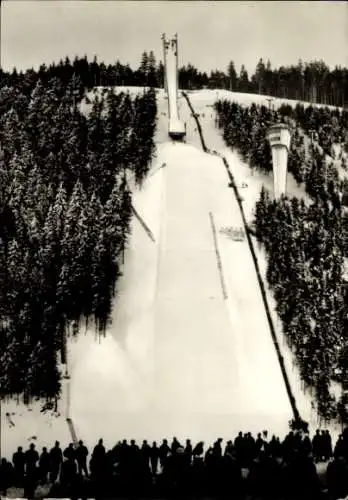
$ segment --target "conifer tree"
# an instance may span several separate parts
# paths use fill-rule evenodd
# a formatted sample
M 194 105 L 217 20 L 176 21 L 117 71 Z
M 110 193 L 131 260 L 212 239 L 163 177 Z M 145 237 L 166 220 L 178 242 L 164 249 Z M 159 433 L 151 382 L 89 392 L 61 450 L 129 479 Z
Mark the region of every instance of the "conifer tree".
M 142 54 L 139 68 L 139 72 L 141 79 L 141 84 L 142 86 L 146 86 L 148 85 L 149 67 L 149 56 L 148 54 L 145 50 Z
M 227 73 L 229 81 L 229 90 L 232 91 L 236 91 L 237 87 L 237 74 L 234 63 L 235 62 L 231 61 L 230 62 L 227 69 Z

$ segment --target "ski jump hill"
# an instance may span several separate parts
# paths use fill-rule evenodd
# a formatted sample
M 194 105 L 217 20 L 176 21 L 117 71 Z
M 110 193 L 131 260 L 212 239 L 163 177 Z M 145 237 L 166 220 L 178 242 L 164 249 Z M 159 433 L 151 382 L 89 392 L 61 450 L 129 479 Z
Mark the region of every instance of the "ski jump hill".
M 104 339 L 96 340 L 92 331 L 69 342 L 69 379 L 65 384 L 58 415 L 54 417 L 40 413 L 39 405 L 27 408 L 11 403 L 2 403 L 3 455 L 10 456 L 17 446 L 35 440 L 38 447 L 49 446 L 57 439 L 63 444 L 72 441 L 72 434 L 92 447 L 101 436 L 107 446 L 113 446 L 119 439 L 158 440 L 175 436 L 180 440 L 188 438 L 210 442 L 218 437 L 231 440 L 239 431 L 256 433 L 265 429 L 282 437 L 288 430 L 288 422 L 293 416 L 269 326 L 254 264 L 246 238 L 235 241 L 229 228 L 243 228 L 242 215 L 221 157 L 203 152 L 195 118 L 178 88 L 175 57 L 176 39 L 166 53 L 166 90 L 157 90 L 158 116 L 156 136 L 157 151 L 151 170 L 143 186 L 133 190 L 134 215 L 132 222 L 132 231 L 114 304 L 112 322 Z M 253 173 L 235 154 L 227 151 L 214 124 L 213 102 L 220 97 L 255 100 L 261 96 L 233 95 L 224 91 L 199 91 L 189 94 L 193 108 L 200 116 L 204 135 L 209 147 L 224 154 L 228 160 L 243 196 L 246 216 L 249 221 L 262 184 L 270 184 L 270 179 Z M 310 402 L 301 390 L 280 332 L 279 336 L 293 388 L 304 419 L 312 423 Z M 299 196 L 304 196 L 290 179 L 288 189 Z M 264 256 L 258 249 L 261 269 L 265 272 Z M 144 89 L 117 88 L 135 94 Z M 185 137 L 186 143 L 172 140 Z

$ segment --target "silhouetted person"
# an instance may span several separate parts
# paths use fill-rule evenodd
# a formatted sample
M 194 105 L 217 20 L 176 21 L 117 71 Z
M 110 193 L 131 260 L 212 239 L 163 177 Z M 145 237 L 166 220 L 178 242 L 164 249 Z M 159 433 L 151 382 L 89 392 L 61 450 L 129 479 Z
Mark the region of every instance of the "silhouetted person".
M 144 465 L 144 467 L 149 467 L 150 463 L 151 452 L 151 448 L 147 441 L 148 440 L 143 440 L 143 441 L 140 452 L 141 452 L 142 457 L 142 461 Z
M 139 483 L 139 491 L 146 491 L 149 485 L 152 484 L 152 471 L 150 465 L 150 456 L 151 448 L 148 444 L 146 440 L 144 440 L 142 445 L 140 449 L 136 445 L 135 454 L 135 459 L 136 467 L 138 471 Z
M 282 444 L 283 454 L 284 458 L 286 462 L 290 461 L 292 458 L 295 447 L 295 437 L 293 431 L 290 431 L 285 438 Z
M 170 452 L 170 450 L 167 439 L 163 439 L 162 443 L 159 448 L 159 457 L 161 468 L 163 469 L 165 462 Z
M 113 461 L 115 464 L 120 462 L 121 458 L 121 449 L 122 445 L 121 441 L 117 441 L 119 442 L 114 446 L 112 450 L 113 454 Z
M 91 459 L 90 464 L 90 468 L 91 474 L 96 481 L 101 481 L 105 474 L 106 451 L 101 438 L 97 444 L 94 448 Z
M 257 438 L 255 442 L 256 454 L 257 456 L 260 453 L 264 446 L 264 441 L 261 435 L 261 433 L 258 433 L 257 436 Z
M 68 447 L 66 447 L 63 453 L 64 458 L 69 459 L 75 459 L 75 452 L 74 445 L 73 443 L 69 443 Z
M 323 438 L 324 456 L 325 460 L 329 460 L 331 458 L 333 454 L 332 445 L 332 439 L 330 434 L 328 430 L 325 430 Z
M 192 446 L 191 441 L 192 440 L 188 439 L 186 440 L 185 449 L 184 452 L 191 455 L 192 453 Z
M 122 477 L 127 471 L 129 459 L 129 447 L 127 441 L 128 440 L 122 440 L 124 441 L 118 443 L 117 448 L 117 452 L 119 467 L 119 471 Z
M 251 432 L 248 432 L 246 436 L 247 440 L 248 441 L 251 454 L 251 456 L 254 456 L 255 454 L 255 439 L 252 435 Z
M 186 464 L 189 466 L 191 464 L 192 456 L 192 452 L 193 450 L 192 445 L 190 439 L 187 439 L 186 442 L 184 450 L 185 455 L 186 459 Z
M 159 450 L 156 442 L 153 442 L 152 446 L 150 450 L 150 455 L 151 471 L 153 475 L 156 475 L 157 474 L 159 458 Z
M 24 476 L 25 472 L 25 455 L 22 448 L 21 445 L 13 455 L 12 462 L 14 467 L 15 485 L 19 487 L 23 485 Z
M 315 460 L 317 463 L 321 460 L 322 454 L 322 442 L 319 429 L 317 429 L 315 434 L 312 440 L 312 449 Z
M 202 456 L 204 452 L 204 444 L 202 441 L 197 443 L 192 452 L 192 454 L 194 458 L 201 457 L 203 457 Z
M 105 448 L 103 444 L 103 439 L 99 439 L 98 443 L 94 448 L 93 452 L 92 457 L 93 458 L 97 460 L 103 460 L 105 456 L 106 450 L 105 452 Z
M 244 442 L 243 433 L 240 431 L 238 434 L 238 435 L 235 440 L 234 444 L 236 452 L 236 457 L 238 462 L 242 463 L 244 458 Z
M 148 440 L 143 440 L 143 442 L 141 448 L 142 452 L 149 457 L 150 457 L 150 450 L 151 448 L 147 441 Z
M 268 452 L 270 456 L 275 457 L 275 458 L 279 456 L 279 453 L 278 444 L 275 436 L 273 435 L 271 439 L 268 444 Z
M 5 497 L 6 495 L 7 497 L 7 489 L 11 487 L 13 483 L 14 479 L 14 469 L 11 463 L 9 462 L 4 458 L 2 458 L 0 466 L 0 491 L 2 491 Z
M 325 456 L 326 448 L 326 438 L 325 431 L 323 430 L 321 431 L 320 440 L 320 459 L 321 461 L 325 461 L 326 460 Z
M 243 458 L 242 462 L 244 467 L 248 468 L 255 457 L 255 440 L 252 436 L 250 432 L 244 434 L 243 445 Z
M 60 444 L 57 440 L 54 447 L 50 450 L 50 478 L 53 483 L 57 480 L 61 467 L 63 459 L 63 455 L 62 451 L 60 447 Z
M 339 457 L 344 457 L 345 453 L 345 445 L 342 434 L 340 434 L 336 442 L 335 448 L 334 451 L 334 456 L 336 460 Z
M 35 444 L 32 443 L 29 448 L 30 449 L 25 452 L 26 472 L 24 484 L 24 491 L 25 497 L 29 498 L 33 498 L 36 487 L 37 486 L 38 476 L 37 462 L 39 461 L 39 455 L 35 448 Z
M 39 459 L 39 476 L 41 481 L 45 483 L 46 483 L 48 479 L 48 475 L 50 471 L 50 456 L 48 452 L 46 447 L 43 447 L 42 452 Z
M 82 440 L 80 440 L 78 446 L 75 451 L 75 455 L 77 463 L 78 469 L 78 474 L 80 475 L 84 474 L 87 478 L 88 476 L 87 461 L 88 451 L 87 447 L 84 444 Z
M 129 459 L 129 470 L 133 470 L 137 468 L 139 464 L 139 448 L 134 439 L 133 438 L 130 442 L 129 451 L 128 449 Z
M 306 456 L 307 456 L 312 453 L 312 444 L 310 439 L 308 435 L 309 434 L 306 434 L 302 442 L 302 449 Z
M 171 445 L 171 452 L 173 456 L 177 451 L 180 446 L 181 446 L 179 442 L 176 437 L 174 437 Z
M 223 439 L 221 438 L 220 438 L 214 443 L 213 450 L 213 455 L 216 457 L 221 457 L 222 455 L 222 443 Z
M 37 475 L 37 463 L 39 460 L 39 455 L 35 448 L 35 444 L 31 443 L 29 449 L 25 453 L 26 473 L 27 477 L 29 475 L 36 479 Z

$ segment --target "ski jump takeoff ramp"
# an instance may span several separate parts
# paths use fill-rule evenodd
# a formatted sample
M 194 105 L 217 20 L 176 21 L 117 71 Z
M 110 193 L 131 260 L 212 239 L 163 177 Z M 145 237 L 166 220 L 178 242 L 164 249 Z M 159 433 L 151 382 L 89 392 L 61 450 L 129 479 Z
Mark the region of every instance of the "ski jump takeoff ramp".
M 165 86 L 167 94 L 168 100 L 169 124 L 169 127 L 168 131 L 169 135 L 172 139 L 182 139 L 186 133 L 184 123 L 180 120 L 179 116 L 177 103 L 178 95 L 178 39 L 177 35 L 171 40 L 166 40 L 164 33 L 162 37 L 164 53 Z

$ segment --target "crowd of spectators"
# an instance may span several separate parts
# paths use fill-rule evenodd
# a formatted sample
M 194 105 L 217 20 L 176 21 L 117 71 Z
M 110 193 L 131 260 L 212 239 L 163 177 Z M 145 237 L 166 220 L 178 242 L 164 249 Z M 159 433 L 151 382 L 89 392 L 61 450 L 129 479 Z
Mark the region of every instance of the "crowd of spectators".
M 338 499 L 348 495 L 348 429 L 346 429 L 334 444 L 328 430 L 317 430 L 313 438 L 299 431 L 290 431 L 283 441 L 274 435 L 269 439 L 267 430 L 259 433 L 255 439 L 251 433 L 239 433 L 235 439 L 224 442 L 220 437 L 207 449 L 202 441 L 194 445 L 188 438 L 184 445 L 174 438 L 170 444 L 165 438 L 160 444 L 144 441 L 140 446 L 134 441 L 121 440 L 112 448 L 107 450 L 101 438 L 91 454 L 83 442 L 71 443 L 63 450 L 58 440 L 50 451 L 44 446 L 40 455 L 33 442 L 25 452 L 21 446 L 13 455 L 11 462 L 2 457 L 0 468 L 0 490 L 4 495 L 10 487 L 24 488 L 24 498 L 33 498 L 38 488 L 46 486 L 46 496 L 52 498 L 66 497 L 75 498 L 102 498 L 140 496 L 144 498 L 162 498 L 175 495 L 190 497 L 225 497 L 257 499 L 309 499 L 316 498 Z M 324 478 L 318 475 L 316 463 L 327 462 Z

